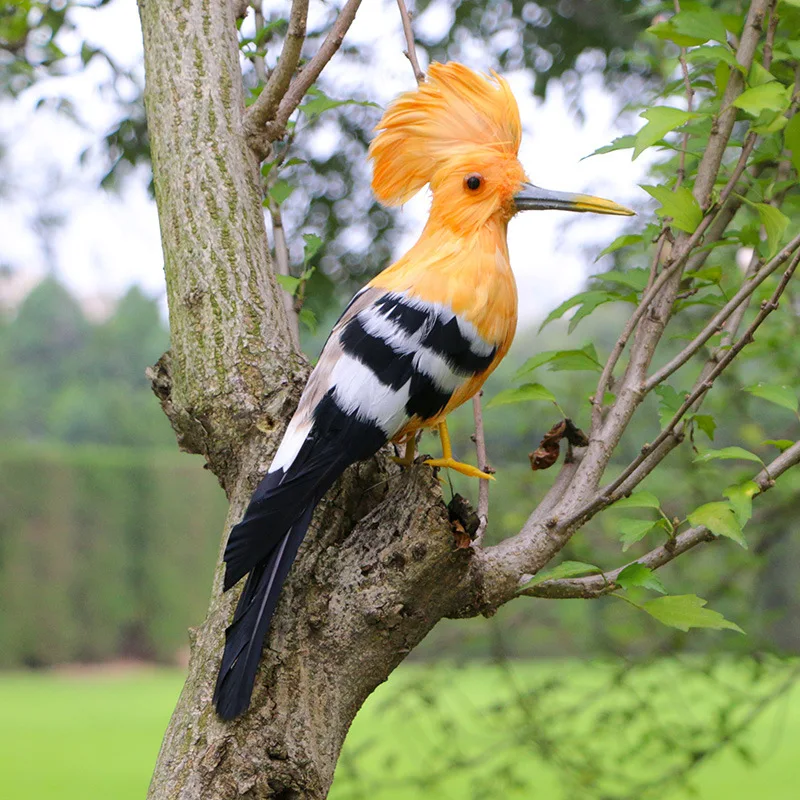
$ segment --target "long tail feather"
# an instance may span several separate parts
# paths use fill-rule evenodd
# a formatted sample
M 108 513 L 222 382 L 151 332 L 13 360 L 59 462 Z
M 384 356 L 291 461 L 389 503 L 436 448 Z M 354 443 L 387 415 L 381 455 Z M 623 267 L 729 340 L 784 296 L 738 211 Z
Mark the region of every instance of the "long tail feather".
M 222 719 L 232 719 L 246 710 L 249 705 L 261 652 L 281 590 L 319 501 L 349 465 L 372 455 L 386 442 L 386 434 L 379 426 L 340 409 L 333 400 L 331 389 L 315 407 L 313 427 L 289 461 L 278 459 L 256 489 L 241 521 L 231 530 L 224 556 L 226 567 L 224 590 L 228 590 L 244 576 L 248 577 L 231 624 L 226 633 L 226 644 L 214 694 L 214 703 Z
M 294 525 L 283 537 L 268 559 L 251 572 L 241 596 L 231 625 L 226 632 L 226 644 L 213 698 L 218 714 L 225 720 L 233 719 L 248 708 L 264 642 L 281 590 L 312 517 L 314 505 L 309 505 Z

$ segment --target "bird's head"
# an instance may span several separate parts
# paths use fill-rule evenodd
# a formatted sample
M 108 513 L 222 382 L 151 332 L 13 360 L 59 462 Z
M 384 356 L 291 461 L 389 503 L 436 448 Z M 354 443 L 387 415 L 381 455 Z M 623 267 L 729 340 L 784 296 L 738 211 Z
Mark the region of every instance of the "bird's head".
M 505 222 L 518 211 L 548 209 L 629 215 L 633 212 L 613 202 L 592 196 L 544 190 L 529 183 L 517 156 L 521 135 L 521 123 L 517 104 L 506 81 L 494 72 L 489 78 L 454 62 L 430 65 L 427 80 L 415 90 L 402 95 L 388 107 L 376 129 L 379 133 L 369 148 L 374 167 L 372 186 L 377 198 L 386 205 L 401 205 L 429 183 L 433 194 L 431 215 L 457 232 L 464 234 L 477 230 L 494 218 Z

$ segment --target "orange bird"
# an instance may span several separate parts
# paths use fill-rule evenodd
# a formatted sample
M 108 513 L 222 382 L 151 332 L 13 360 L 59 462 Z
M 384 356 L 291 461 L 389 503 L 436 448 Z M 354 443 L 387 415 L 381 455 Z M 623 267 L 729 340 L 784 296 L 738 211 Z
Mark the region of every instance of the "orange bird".
M 517 291 L 509 260 L 506 236 L 508 221 L 518 211 L 548 209 L 628 215 L 634 213 L 610 201 L 585 195 L 546 191 L 529 183 L 517 156 L 522 134 L 518 108 L 507 83 L 499 75 L 483 76 L 457 63 L 431 64 L 426 82 L 398 98 L 384 113 L 369 152 L 374 164 L 373 191 L 384 205 L 400 205 L 428 184 L 433 195 L 429 219 L 416 245 L 355 295 L 332 330 L 268 472 L 255 491 L 242 521 L 231 530 L 226 549 L 224 591 L 249 575 L 228 632 L 214 697 L 217 712 L 229 720 L 248 708 L 260 655 L 281 588 L 319 501 L 349 464 L 371 457 L 389 441 L 408 444 L 402 463 L 411 464 L 416 431 L 438 426 L 444 457 L 425 462 L 483 479 L 490 476 L 453 458 L 445 417 L 475 394 L 509 350 L 517 323 Z

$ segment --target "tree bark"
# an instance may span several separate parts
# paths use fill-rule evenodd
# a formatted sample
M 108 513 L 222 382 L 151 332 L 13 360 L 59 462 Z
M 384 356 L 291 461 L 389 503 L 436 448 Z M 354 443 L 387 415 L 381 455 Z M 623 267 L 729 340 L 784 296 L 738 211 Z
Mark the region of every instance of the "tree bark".
M 149 798 L 321 798 L 327 794 L 343 739 L 360 705 L 444 615 L 463 612 L 465 583 L 474 551 L 456 549 L 438 483 L 427 467 L 402 471 L 381 457 L 350 469 L 320 507 L 284 589 L 265 652 L 250 711 L 232 724 L 219 721 L 210 703 L 225 634 L 237 593 L 221 594 L 221 563 L 216 572 L 210 609 L 203 624 L 192 631 L 189 675 L 164 739 L 149 792 Z M 241 131 L 244 102 L 233 8 L 227 0 L 189 0 L 181 5 L 140 0 L 147 80 L 146 104 L 170 309 L 171 348 L 149 375 L 183 449 L 204 455 L 232 503 L 221 541 L 241 514 L 255 483 L 263 474 L 309 371 L 304 359 L 291 348 L 287 322 L 269 258 L 255 160 Z

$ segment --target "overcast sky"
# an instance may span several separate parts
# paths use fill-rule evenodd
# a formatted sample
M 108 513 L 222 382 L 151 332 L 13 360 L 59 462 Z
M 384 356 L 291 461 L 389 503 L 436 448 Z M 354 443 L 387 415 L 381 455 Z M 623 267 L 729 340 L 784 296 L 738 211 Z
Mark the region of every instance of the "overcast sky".
M 103 165 L 92 159 L 79 167 L 78 155 L 114 123 L 113 108 L 95 89 L 106 67 L 96 58 L 84 73 L 57 81 L 44 81 L 14 104 L 0 108 L 0 137 L 7 149 L 5 180 L 13 190 L 0 200 L 0 265 L 10 264 L 27 285 L 46 271 L 46 257 L 29 223 L 39 206 L 61 213 L 66 221 L 55 235 L 54 259 L 58 273 L 79 295 L 116 295 L 137 283 L 150 295 L 164 298 L 164 279 L 156 209 L 146 192 L 148 176 L 143 172 L 126 181 L 120 193 L 109 193 L 96 188 Z M 551 82 L 544 104 L 531 96 L 531 78 L 524 74 L 507 75 L 518 100 L 525 130 L 520 156 L 532 181 L 547 188 L 594 193 L 631 205 L 644 200 L 637 183 L 644 181 L 644 159 L 631 163 L 629 150 L 581 161 L 584 156 L 629 130 L 618 125 L 614 100 L 604 92 L 599 80 L 587 87 L 585 101 L 586 122 L 581 126 L 568 108 L 561 86 Z M 604 269 L 586 256 L 586 249 L 599 251 L 619 233 L 626 220 L 616 218 L 543 212 L 523 214 L 512 222 L 509 233 L 511 260 L 519 283 L 521 319 L 537 318 L 577 290 L 587 274 Z M 329 67 L 344 98 L 357 85 L 383 107 L 396 93 L 413 87 L 413 75 L 403 53 L 404 43 L 394 0 L 366 0 L 348 36 L 348 43 L 371 48 L 379 62 L 368 77 L 333 61 Z M 76 14 L 83 37 L 109 51 L 118 63 L 141 69 L 142 45 L 135 0 L 115 0 L 103 9 Z M 33 111 L 38 98 L 66 93 L 73 99 L 85 126 L 78 126 L 55 114 Z M 401 247 L 410 245 L 422 226 L 429 201 L 423 192 L 403 209 L 411 230 Z M 414 23 L 422 37 L 450 25 L 449 10 L 435 4 Z M 492 65 L 477 48 L 469 57 L 469 66 L 483 69 Z M 311 2 L 312 21 L 321 6 Z M 53 175 L 61 175 L 59 186 L 52 188 Z M 383 32 L 377 47 L 375 29 Z

